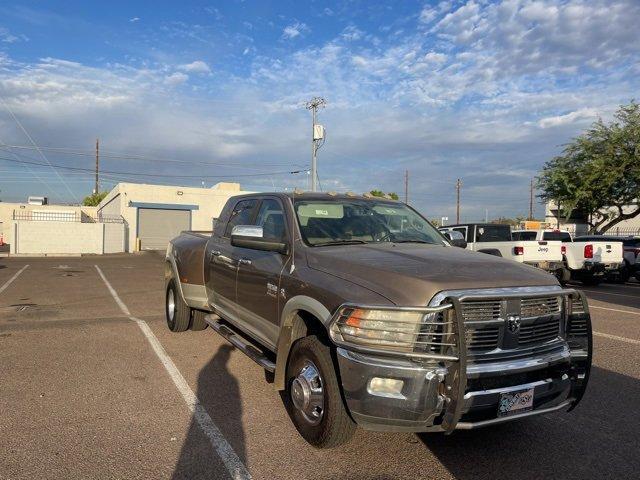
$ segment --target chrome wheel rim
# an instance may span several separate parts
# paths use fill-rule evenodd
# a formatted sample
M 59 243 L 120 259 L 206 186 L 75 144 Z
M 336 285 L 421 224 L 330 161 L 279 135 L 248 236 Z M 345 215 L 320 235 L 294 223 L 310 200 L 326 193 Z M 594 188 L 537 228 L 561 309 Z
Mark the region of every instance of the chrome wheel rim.
M 175 310 L 175 297 L 173 289 L 169 289 L 167 297 L 167 306 L 168 318 L 170 322 L 174 322 Z
M 305 420 L 312 425 L 318 425 L 323 418 L 324 408 L 324 396 L 323 381 L 319 371 L 313 362 L 306 359 L 304 365 L 292 382 L 290 394 L 294 406 L 302 415 Z

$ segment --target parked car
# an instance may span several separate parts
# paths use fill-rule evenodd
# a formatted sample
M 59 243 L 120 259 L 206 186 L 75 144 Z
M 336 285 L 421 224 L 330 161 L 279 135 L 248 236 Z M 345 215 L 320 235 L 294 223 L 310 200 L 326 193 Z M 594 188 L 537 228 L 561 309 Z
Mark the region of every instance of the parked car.
M 563 261 L 561 245 L 561 241 L 513 240 L 511 234 L 511 226 L 502 224 L 475 223 L 452 225 L 440 228 L 441 233 L 452 232 L 459 232 L 464 236 L 466 243 L 466 249 L 510 259 L 520 263 L 536 267 L 554 274 L 560 278 L 563 270 Z
M 609 235 L 591 235 L 589 236 L 582 236 L 576 237 L 576 241 L 594 241 L 617 242 L 621 242 L 623 250 L 623 263 L 617 271 L 608 272 L 607 278 L 620 283 L 626 283 L 632 275 L 640 282 L 640 237 L 621 237 Z
M 316 448 L 345 444 L 357 428 L 388 431 L 451 432 L 456 429 L 473 429 L 551 412 L 571 410 L 579 403 L 587 386 L 591 362 L 591 322 L 586 298 L 579 291 L 562 289 L 553 275 L 505 259 L 453 247 L 427 220 L 409 206 L 396 201 L 350 195 L 277 193 L 243 195 L 228 200 L 211 235 L 185 232 L 171 241 L 166 253 L 166 318 L 171 331 L 200 330 L 208 325 L 266 370 L 275 388 L 282 391 L 287 411 L 300 434 Z
M 570 232 L 556 229 L 546 229 L 542 230 L 517 230 L 511 233 L 514 240 L 536 240 L 561 241 L 564 266 L 562 281 L 567 281 L 571 279 L 580 281 L 586 285 L 597 285 L 608 275 L 618 271 L 623 264 L 623 254 L 622 243 L 618 241 L 603 241 L 601 236 L 591 240 L 573 239 Z

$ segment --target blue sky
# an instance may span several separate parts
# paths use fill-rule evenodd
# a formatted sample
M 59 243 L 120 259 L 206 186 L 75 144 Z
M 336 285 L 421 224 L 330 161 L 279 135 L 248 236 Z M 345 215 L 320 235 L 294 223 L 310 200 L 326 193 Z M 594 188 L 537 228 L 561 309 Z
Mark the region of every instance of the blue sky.
M 21 201 L 29 194 L 44 194 L 59 202 L 71 202 L 92 191 L 91 173 L 82 170 L 54 169 L 19 162 L 46 163 L 76 168 L 92 168 L 91 150 L 97 136 L 102 144 L 103 189 L 121 181 L 190 185 L 237 179 L 245 189 L 266 190 L 308 186 L 310 116 L 303 103 L 316 95 L 326 98 L 328 107 L 320 112 L 320 120 L 327 128 L 327 141 L 319 153 L 319 174 L 323 190 L 362 192 L 374 188 L 403 193 L 405 169 L 410 171 L 410 202 L 430 217 L 455 216 L 455 178 L 462 178 L 462 215 L 466 219 L 527 214 L 529 180 L 564 144 L 599 117 L 609 118 L 617 106 L 636 96 L 640 86 L 640 3 L 633 0 L 600 1 L 546 0 L 403 2 L 344 1 L 284 2 L 184 2 L 2 2 L 0 8 L 0 199 Z

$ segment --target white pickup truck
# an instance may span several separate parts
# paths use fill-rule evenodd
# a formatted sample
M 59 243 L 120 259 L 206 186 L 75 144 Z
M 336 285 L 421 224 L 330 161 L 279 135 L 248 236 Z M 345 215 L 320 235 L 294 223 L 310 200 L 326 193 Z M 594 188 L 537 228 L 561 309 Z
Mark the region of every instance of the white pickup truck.
M 557 276 L 561 275 L 563 268 L 562 244 L 560 241 L 512 240 L 510 225 L 483 223 L 454 224 L 439 229 L 444 234 L 453 231 L 462 233 L 467 243 L 466 248 L 470 250 L 494 255 L 506 258 L 545 270 Z
M 519 240 L 537 240 L 558 241 L 562 242 L 562 250 L 564 265 L 564 272 L 561 281 L 578 280 L 587 285 L 596 285 L 602 281 L 606 275 L 618 270 L 623 262 L 623 252 L 622 241 L 575 241 L 568 231 L 545 229 L 547 230 L 519 230 L 512 232 L 512 238 Z

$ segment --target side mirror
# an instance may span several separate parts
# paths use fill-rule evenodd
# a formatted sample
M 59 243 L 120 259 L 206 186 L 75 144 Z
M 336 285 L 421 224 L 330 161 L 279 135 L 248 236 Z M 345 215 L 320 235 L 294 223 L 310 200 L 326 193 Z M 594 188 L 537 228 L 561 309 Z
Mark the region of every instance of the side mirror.
M 263 227 L 259 226 L 243 225 L 239 225 L 234 227 L 233 228 L 231 234 L 231 245 L 238 247 L 264 251 L 277 252 L 286 255 L 289 251 L 289 245 L 284 242 L 279 242 L 266 239 L 264 237 Z

